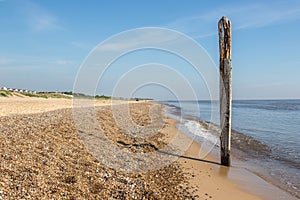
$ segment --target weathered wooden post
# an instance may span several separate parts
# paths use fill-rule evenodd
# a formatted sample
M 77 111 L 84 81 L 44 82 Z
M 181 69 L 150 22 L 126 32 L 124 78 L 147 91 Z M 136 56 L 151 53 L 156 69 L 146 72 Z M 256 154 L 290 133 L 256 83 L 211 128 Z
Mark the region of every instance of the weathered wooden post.
M 220 121 L 221 133 L 220 137 L 221 159 L 221 164 L 226 166 L 230 166 L 230 156 L 231 124 L 231 118 L 232 96 L 232 80 L 231 49 L 231 24 L 227 17 L 223 16 L 220 20 L 218 24 L 219 42 L 220 60 L 220 65 L 219 63 L 220 69 Z

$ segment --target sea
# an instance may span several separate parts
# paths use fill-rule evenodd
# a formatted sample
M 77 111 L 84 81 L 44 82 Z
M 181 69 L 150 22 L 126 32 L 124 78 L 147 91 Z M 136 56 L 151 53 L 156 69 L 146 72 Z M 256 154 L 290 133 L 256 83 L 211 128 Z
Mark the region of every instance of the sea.
M 300 198 L 300 100 L 233 100 L 232 105 L 232 132 L 231 153 L 233 157 L 233 165 L 237 165 L 243 167 L 259 176 L 268 182 L 281 189 L 291 194 L 296 198 Z M 181 117 L 180 122 L 177 127 L 187 134 L 194 137 L 199 143 L 205 143 L 207 147 L 213 146 L 212 150 L 219 149 L 219 105 L 218 101 L 161 101 L 166 107 L 167 112 L 170 116 Z

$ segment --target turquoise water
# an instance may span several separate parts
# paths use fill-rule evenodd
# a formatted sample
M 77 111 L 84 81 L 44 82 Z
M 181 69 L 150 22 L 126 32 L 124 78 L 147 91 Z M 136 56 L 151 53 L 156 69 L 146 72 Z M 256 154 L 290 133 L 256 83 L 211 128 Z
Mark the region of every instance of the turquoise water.
M 299 198 L 300 192 L 300 138 L 300 100 L 235 100 L 232 106 L 232 129 L 237 132 L 233 135 L 232 151 L 234 155 L 234 148 L 238 149 L 240 153 L 235 156 L 244 158 L 245 166 L 250 162 L 262 169 L 258 173 L 267 180 L 284 189 Z M 219 126 L 219 113 L 218 102 L 204 101 L 185 101 L 183 102 L 171 101 L 161 103 L 168 105 L 171 110 L 176 113 L 184 116 L 198 118 L 196 119 L 211 122 Z

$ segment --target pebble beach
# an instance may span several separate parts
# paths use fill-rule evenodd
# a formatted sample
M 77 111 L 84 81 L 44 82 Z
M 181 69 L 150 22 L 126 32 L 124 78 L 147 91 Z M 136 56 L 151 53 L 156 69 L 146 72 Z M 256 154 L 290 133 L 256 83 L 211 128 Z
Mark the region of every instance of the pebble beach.
M 74 111 L 71 100 L 62 99 L 8 98 L 0 98 L 1 115 L 0 116 L 0 199 L 204 199 L 222 199 L 225 195 L 233 199 L 261 199 L 261 198 L 242 189 L 224 175 L 227 169 L 216 164 L 214 158 L 208 155 L 205 159 L 213 162 L 203 162 L 198 156 L 200 145 L 192 141 L 190 147 L 182 155 L 170 155 L 174 160 L 156 169 L 133 172 L 128 172 L 112 167 L 93 153 L 93 149 L 86 145 L 85 137 L 90 134 L 82 134 L 74 122 Z M 160 129 L 145 138 L 137 137 L 133 134 L 129 134 L 121 127 L 129 124 L 126 118 L 121 116 L 118 124 L 111 108 L 109 101 L 97 101 L 96 106 L 96 120 L 105 135 L 113 145 L 127 152 L 147 154 L 164 148 L 175 137 L 175 133 L 180 135 L 179 141 L 191 140 L 186 136 L 180 133 L 176 127 L 177 120 L 167 118 L 164 114 L 164 106 L 149 102 L 130 102 L 129 111 L 132 121 L 141 128 L 159 124 Z M 140 165 L 145 167 L 150 163 L 141 162 L 126 164 L 129 166 Z M 113 150 L 103 148 L 101 153 L 106 154 Z M 82 115 L 82 123 L 87 117 Z M 142 130 L 135 130 L 136 134 Z M 94 146 L 100 146 L 97 142 Z
M 110 168 L 104 165 L 88 153 L 78 136 L 73 122 L 71 109 L 61 109 L 57 110 L 34 114 L 3 116 L 0 120 L 0 164 L 0 199 L 110 199 L 191 199 L 195 198 L 188 188 L 187 180 L 188 174 L 185 174 L 178 163 L 173 163 L 159 170 L 145 173 L 133 174 L 123 173 Z M 132 107 L 136 119 L 140 118 L 147 122 L 135 109 L 148 108 L 145 106 L 136 104 L 138 108 Z M 99 114 L 99 117 L 106 118 L 109 107 L 105 107 Z M 117 139 L 112 135 L 111 139 Z M 140 150 L 144 150 L 141 145 Z

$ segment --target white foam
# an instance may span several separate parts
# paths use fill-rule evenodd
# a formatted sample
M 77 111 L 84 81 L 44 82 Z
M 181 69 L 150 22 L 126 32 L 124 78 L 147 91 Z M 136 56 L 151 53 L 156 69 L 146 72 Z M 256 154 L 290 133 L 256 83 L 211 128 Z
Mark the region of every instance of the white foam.
M 184 126 L 186 127 L 189 132 L 199 137 L 201 137 L 204 142 L 208 141 L 214 145 L 219 145 L 219 140 L 216 136 L 212 134 L 207 130 L 199 123 L 195 121 L 191 120 L 185 120 L 184 122 Z

